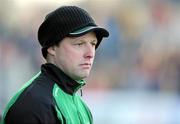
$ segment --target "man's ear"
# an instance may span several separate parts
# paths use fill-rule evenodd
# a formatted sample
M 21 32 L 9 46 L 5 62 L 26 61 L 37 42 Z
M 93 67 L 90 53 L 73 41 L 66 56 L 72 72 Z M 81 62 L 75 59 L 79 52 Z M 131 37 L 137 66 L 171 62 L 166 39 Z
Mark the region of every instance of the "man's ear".
M 48 48 L 47 51 L 50 55 L 54 56 L 55 54 L 55 48 L 56 50 L 55 46 L 52 46 Z

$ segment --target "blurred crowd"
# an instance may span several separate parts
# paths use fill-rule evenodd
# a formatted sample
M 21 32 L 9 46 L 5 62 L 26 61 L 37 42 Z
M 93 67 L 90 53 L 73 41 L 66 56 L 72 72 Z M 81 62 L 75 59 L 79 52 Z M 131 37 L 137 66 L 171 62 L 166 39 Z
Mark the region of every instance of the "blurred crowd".
M 137 90 L 159 92 L 171 92 L 179 94 L 180 92 L 180 49 L 179 51 L 180 43 L 180 23 L 179 25 L 180 18 L 179 14 L 180 10 L 179 8 L 180 4 L 178 1 L 155 0 L 147 1 L 137 0 L 139 1 L 128 1 L 123 0 L 120 4 L 116 3 L 116 6 L 111 6 L 114 8 L 108 8 L 108 13 L 104 10 L 95 10 L 100 8 L 92 6 L 92 10 L 100 13 L 96 16 L 104 20 L 99 21 L 108 28 L 110 32 L 110 37 L 101 44 L 101 48 L 97 52 L 97 53 L 94 71 L 92 74 L 89 85 L 92 85 L 92 89 L 100 88 L 97 90 L 115 90 L 113 89 L 122 90 Z M 110 5 L 105 7 L 110 7 Z M 105 14 L 100 14 L 105 12 Z M 97 13 L 93 13 L 96 15 Z
M 93 0 L 85 0 L 75 4 L 85 8 L 91 13 L 99 25 L 104 26 L 110 31 L 110 37 L 104 40 L 100 47 L 98 48 L 92 72 L 88 79 L 88 83 L 85 87 L 85 91 L 114 91 L 118 90 L 123 91 L 144 91 L 160 93 L 172 93 L 180 95 L 180 16 L 180 2 L 177 0 L 113 0 L 109 1 Z M 37 33 L 38 27 L 48 12 L 60 5 L 36 3 L 25 5 L 17 5 L 15 0 L 14 2 L 7 0 L 0 0 L 4 3 L 0 8 L 0 116 L 2 111 L 10 98 L 26 81 L 38 72 L 41 65 L 44 61 L 41 55 L 41 48 L 37 39 Z

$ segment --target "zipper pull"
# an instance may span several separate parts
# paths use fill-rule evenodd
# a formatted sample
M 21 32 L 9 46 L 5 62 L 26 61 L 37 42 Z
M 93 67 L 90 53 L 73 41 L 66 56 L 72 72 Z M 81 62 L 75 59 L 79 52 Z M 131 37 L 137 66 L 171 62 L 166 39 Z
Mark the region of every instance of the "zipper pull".
M 82 94 L 82 89 L 80 89 L 80 94 L 82 98 L 83 92 Z

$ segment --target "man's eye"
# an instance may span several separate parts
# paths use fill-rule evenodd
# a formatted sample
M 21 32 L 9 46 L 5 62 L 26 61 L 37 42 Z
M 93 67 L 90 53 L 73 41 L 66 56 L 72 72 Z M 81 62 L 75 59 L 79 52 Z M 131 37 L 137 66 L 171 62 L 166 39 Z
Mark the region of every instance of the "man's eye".
M 81 46 L 84 44 L 82 43 L 78 43 L 75 45 Z
M 94 42 L 90 44 L 92 44 L 92 46 L 96 46 L 97 44 L 98 43 Z

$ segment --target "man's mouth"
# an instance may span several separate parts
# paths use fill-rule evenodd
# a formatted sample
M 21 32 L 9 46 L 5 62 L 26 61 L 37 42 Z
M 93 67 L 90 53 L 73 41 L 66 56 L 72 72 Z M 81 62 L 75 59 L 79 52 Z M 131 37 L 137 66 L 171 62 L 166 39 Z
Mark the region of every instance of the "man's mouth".
M 80 65 L 83 69 L 87 69 L 91 68 L 91 63 L 82 63 L 84 64 L 80 64 Z

